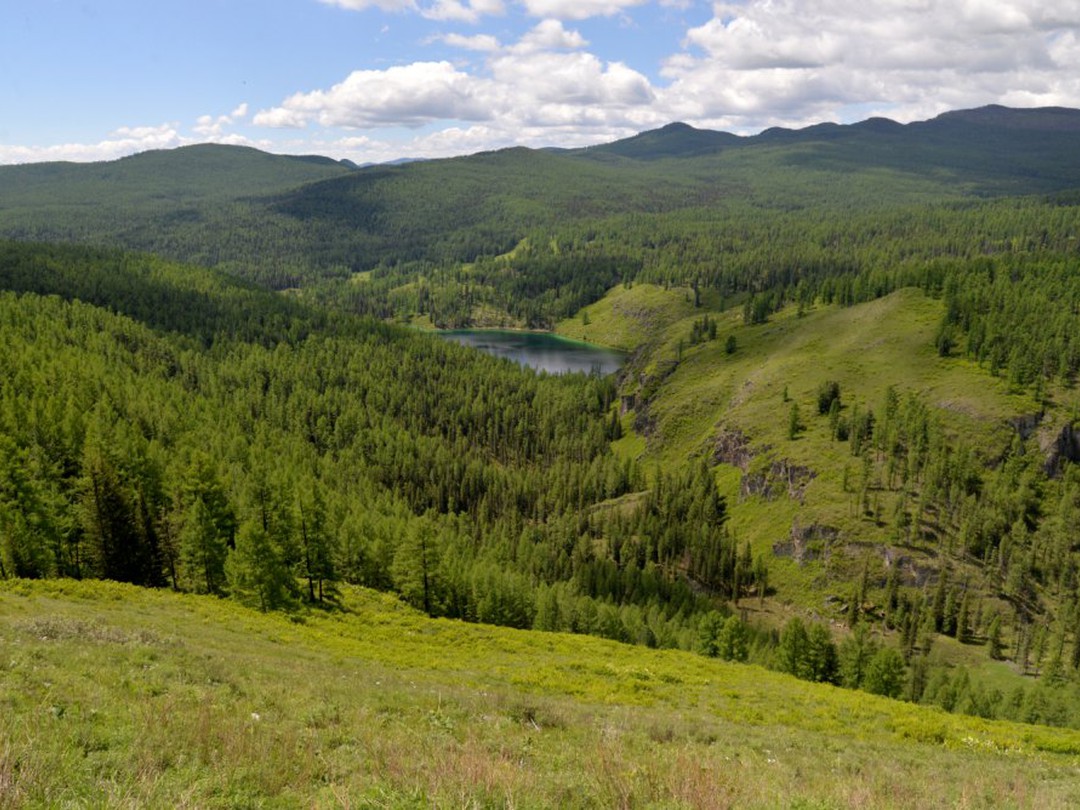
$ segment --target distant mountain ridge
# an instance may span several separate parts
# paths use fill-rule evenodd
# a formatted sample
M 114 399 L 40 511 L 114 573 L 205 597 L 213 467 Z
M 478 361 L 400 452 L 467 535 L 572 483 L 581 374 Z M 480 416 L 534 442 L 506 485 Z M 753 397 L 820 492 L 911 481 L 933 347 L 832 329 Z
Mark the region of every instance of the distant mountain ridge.
M 572 153 L 596 154 L 600 153 L 640 159 L 656 159 L 664 157 L 706 155 L 740 143 L 743 139 L 731 133 L 699 129 L 682 122 L 674 122 L 658 129 L 643 132 L 629 138 L 580 150 L 571 150 Z
M 989 105 L 984 107 L 946 112 L 932 119 L 904 124 L 882 117 L 874 117 L 852 124 L 824 122 L 797 129 L 773 127 L 751 136 L 739 136 L 728 132 L 698 129 L 679 121 L 611 143 L 569 151 L 574 154 L 597 155 L 614 155 L 642 160 L 653 160 L 674 157 L 696 157 L 725 149 L 781 143 L 808 143 L 872 137 L 893 138 L 907 145 L 926 139 L 962 141 L 966 139 L 982 141 L 988 132 L 996 132 L 995 141 L 1007 145 L 1018 145 L 1023 133 L 1030 135 L 1041 133 L 1046 139 L 1069 138 L 1072 145 L 1080 147 L 1080 141 L 1071 142 L 1072 137 L 1080 136 L 1080 110 L 1060 107 L 1032 108 L 1011 108 L 998 105 Z
M 291 287 L 320 278 L 409 261 L 466 262 L 507 252 L 530 235 L 631 214 L 666 215 L 689 208 L 716 213 L 741 203 L 775 211 L 827 206 L 918 204 L 964 198 L 1055 194 L 1071 199 L 1080 188 L 1080 110 L 1061 108 L 1014 109 L 990 106 L 946 113 L 927 121 L 902 124 L 879 117 L 852 124 L 821 123 L 801 129 L 772 128 L 751 137 L 712 131 L 677 122 L 612 143 L 579 149 L 510 148 L 460 157 L 361 167 L 326 157 L 273 155 L 247 147 L 207 144 L 143 153 L 103 164 L 50 163 L 0 167 L 0 236 L 23 240 L 72 242 L 140 250 L 233 272 L 275 287 Z

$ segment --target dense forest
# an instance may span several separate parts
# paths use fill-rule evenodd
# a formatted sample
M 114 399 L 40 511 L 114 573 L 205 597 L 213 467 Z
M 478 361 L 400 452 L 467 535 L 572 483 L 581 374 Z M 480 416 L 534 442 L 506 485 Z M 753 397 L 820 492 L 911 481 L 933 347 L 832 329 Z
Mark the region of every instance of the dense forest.
M 264 608 L 287 606 L 300 597 L 332 602 L 332 583 L 341 580 L 397 590 L 430 613 L 526 627 L 537 621 L 537 603 L 558 593 L 562 618 L 540 617 L 552 630 L 566 626 L 629 640 L 662 637 L 669 643 L 708 602 L 679 575 L 685 555 L 700 561 L 688 572 L 710 591 L 729 596 L 755 587 L 749 570 L 737 574 L 734 545 L 724 530 L 724 509 L 705 470 L 658 474 L 651 494 L 630 514 L 589 511 L 606 500 L 646 488 L 646 472 L 610 453 L 614 380 L 584 376 L 546 376 L 377 321 L 314 313 L 286 299 L 244 287 L 208 272 L 126 254 L 7 243 L 0 264 L 4 285 L 4 400 L 3 573 L 18 576 L 88 576 L 214 593 L 243 592 Z M 659 526 L 657 542 L 638 548 L 638 538 Z M 303 594 L 292 587 L 291 571 L 307 583 Z
M 112 167 L 115 205 L 85 206 L 100 181 L 65 166 L 5 168 L 0 196 L 0 380 L 0 576 L 97 578 L 231 597 L 263 610 L 334 609 L 339 582 L 392 591 L 429 614 L 538 630 L 574 632 L 764 664 L 795 675 L 984 716 L 1080 726 L 1080 455 L 1070 403 L 1080 365 L 1080 206 L 1075 117 L 1066 111 L 1019 119 L 993 109 L 905 128 L 879 125 L 770 132 L 746 141 L 672 127 L 621 144 L 575 152 L 512 150 L 460 159 L 360 170 L 328 160 L 281 158 L 208 146 L 128 158 Z M 913 572 L 853 554 L 824 611 L 777 574 L 769 548 L 732 530 L 733 503 L 717 487 L 718 470 L 737 462 L 718 451 L 665 462 L 654 415 L 691 351 L 735 357 L 777 318 L 851 308 L 912 288 L 941 307 L 931 354 L 966 366 L 1038 406 L 1010 423 L 1007 442 L 957 430 L 955 418 L 922 392 L 897 383 L 873 400 L 822 375 L 813 409 L 782 399 L 786 441 L 808 436 L 845 460 L 840 496 L 886 556 L 917 553 L 925 569 Z M 405 325 L 552 327 L 616 290 L 648 285 L 681 293 L 693 315 L 673 357 L 658 334 L 644 335 L 626 371 L 617 377 L 543 374 L 439 340 Z M 941 640 L 1013 667 L 1009 689 L 979 679 L 969 660 L 936 656 Z M 767 501 L 769 488 L 793 466 L 744 470 L 746 497 Z M 1050 453 L 1034 437 L 1040 423 L 1058 430 Z M 959 148 L 974 128 L 991 133 L 977 150 Z M 615 449 L 628 430 L 643 441 L 641 453 Z M 1030 145 L 1018 162 L 1000 163 L 1019 143 Z

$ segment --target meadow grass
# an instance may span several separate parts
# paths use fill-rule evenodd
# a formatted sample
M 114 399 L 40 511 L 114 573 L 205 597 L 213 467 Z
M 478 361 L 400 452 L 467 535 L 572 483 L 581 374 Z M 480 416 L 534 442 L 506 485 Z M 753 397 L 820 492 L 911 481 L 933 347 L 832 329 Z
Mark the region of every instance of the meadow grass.
M 859 499 L 862 464 L 845 442 L 833 441 L 828 418 L 817 414 L 816 394 L 819 386 L 830 379 L 839 383 L 846 416 L 856 407 L 881 413 L 887 387 L 894 386 L 902 397 L 913 393 L 930 406 L 950 434 L 990 460 L 1012 442 L 1010 418 L 1039 413 L 1044 406 L 965 358 L 938 356 L 933 342 L 944 305 L 915 289 L 904 289 L 878 300 L 850 307 L 818 306 L 801 313 L 791 305 L 758 325 L 744 325 L 741 308 L 713 309 L 719 302 L 705 294 L 700 308 L 694 308 L 691 290 L 639 284 L 615 289 L 580 315 L 559 325 L 562 333 L 584 335 L 593 341 L 639 349 L 628 367 L 622 390 L 647 398 L 645 432 L 634 432 L 635 413 L 627 414 L 615 451 L 651 467 L 676 468 L 697 457 L 713 461 L 718 436 L 735 431 L 746 436 L 752 456 L 745 470 L 721 462 L 714 469 L 718 488 L 726 498 L 732 535 L 768 561 L 774 598 L 743 603 L 760 625 L 780 626 L 793 614 L 838 621 L 865 566 L 868 571 L 871 601 L 879 600 L 885 578 L 884 549 L 898 546 L 890 521 L 900 493 L 874 486 L 868 515 Z M 743 488 L 745 473 L 766 472 L 774 462 L 787 462 L 810 472 L 800 492 L 749 496 Z M 835 532 L 835 538 L 818 544 L 809 558 L 798 560 L 774 554 L 774 548 L 790 539 L 793 528 L 817 524 Z M 1008 690 L 1023 682 L 1018 672 L 1001 673 L 982 648 L 947 644 L 941 654 L 967 667 L 989 668 Z M 929 542 L 905 540 L 897 551 L 925 570 L 936 570 L 938 549 Z M 717 339 L 692 346 L 688 341 L 693 322 L 707 312 L 717 323 Z M 802 427 L 794 441 L 787 435 L 791 405 L 798 405 Z M 1065 412 L 1076 392 L 1054 391 L 1058 412 Z M 957 569 L 954 576 L 980 581 L 977 570 Z M 727 352 L 727 337 L 735 337 L 735 352 Z M 1060 422 L 1051 412 L 1046 422 Z
M 756 553 L 771 553 L 773 544 L 786 538 L 797 515 L 802 524 L 818 523 L 838 529 L 846 543 L 871 547 L 888 541 L 885 529 L 863 514 L 851 489 L 860 474 L 860 460 L 852 456 L 846 442 L 833 442 L 827 418 L 816 415 L 817 386 L 830 379 L 839 382 L 847 415 L 855 405 L 880 411 L 889 385 L 901 394 L 914 393 L 933 408 L 951 432 L 988 454 L 1008 446 L 1012 433 L 1008 418 L 1041 411 L 1031 396 L 1010 391 L 1007 382 L 964 359 L 937 357 L 933 339 L 942 314 L 942 304 L 910 288 L 853 308 L 819 307 L 800 316 L 793 306 L 775 314 L 764 325 L 744 325 L 740 308 L 709 313 L 718 323 L 717 339 L 693 346 L 687 344 L 691 324 L 708 309 L 694 309 L 688 291 L 639 285 L 616 288 L 592 307 L 587 328 L 577 318 L 559 325 L 566 335 L 584 328 L 595 342 L 629 346 L 649 329 L 650 341 L 636 359 L 632 379 L 623 387 L 652 391 L 648 407 L 650 429 L 646 436 L 627 431 L 618 449 L 647 462 L 673 468 L 697 457 L 711 459 L 718 434 L 735 430 L 747 435 L 753 455 L 751 473 L 780 459 L 813 471 L 800 499 L 745 497 L 740 488 L 744 471 L 721 464 L 717 468 L 717 484 L 728 499 L 733 526 L 742 540 L 749 540 Z M 787 436 L 791 405 L 798 405 L 802 429 L 794 441 Z M 877 505 L 883 514 L 890 515 L 897 494 L 880 490 Z M 737 349 L 729 355 L 724 343 L 734 335 Z M 648 381 L 663 369 L 662 379 L 654 385 Z M 816 599 L 820 595 L 811 587 L 806 594 Z
M 665 289 L 654 284 L 638 283 L 630 286 L 618 286 L 611 289 L 605 297 L 584 308 L 573 317 L 560 321 L 553 331 L 562 336 L 632 352 L 648 342 L 653 342 L 673 324 L 700 314 L 693 306 L 692 293 L 686 288 Z
M 386 595 L 347 587 L 340 611 L 263 615 L 226 601 L 101 583 L 54 582 L 0 584 L 0 806 L 203 807 L 975 807 L 1068 807 L 1080 802 L 1080 732 L 972 719 L 798 680 L 751 666 L 724 663 L 685 653 L 651 651 L 591 638 L 510 630 L 425 618 Z

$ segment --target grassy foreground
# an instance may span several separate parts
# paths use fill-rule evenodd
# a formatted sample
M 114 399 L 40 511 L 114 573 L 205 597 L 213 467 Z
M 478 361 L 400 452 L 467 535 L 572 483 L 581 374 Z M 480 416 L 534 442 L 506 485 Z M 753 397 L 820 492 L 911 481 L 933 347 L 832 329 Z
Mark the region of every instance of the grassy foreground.
M 1068 807 L 1080 804 L 1080 732 L 983 721 L 803 682 L 750 666 L 728 664 L 678 652 L 657 652 L 581 637 L 522 632 L 424 618 L 386 595 L 347 589 L 340 612 L 293 617 L 259 614 L 225 601 L 96 582 L 0 583 L 0 806 L 219 807 Z

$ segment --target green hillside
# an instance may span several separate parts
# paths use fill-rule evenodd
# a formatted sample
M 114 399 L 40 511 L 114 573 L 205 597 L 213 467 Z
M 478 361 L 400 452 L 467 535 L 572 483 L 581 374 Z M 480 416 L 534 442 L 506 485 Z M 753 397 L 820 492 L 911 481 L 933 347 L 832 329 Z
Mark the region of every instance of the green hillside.
M 780 626 L 793 615 L 822 616 L 838 624 L 852 624 L 854 615 L 896 634 L 919 657 L 971 668 L 998 685 L 1018 682 L 997 670 L 993 658 L 1010 659 L 1014 672 L 1040 674 L 1076 657 L 1080 639 L 1071 628 L 1077 614 L 1069 558 L 1075 542 L 1076 473 L 1067 441 L 1080 402 L 1071 381 L 1033 397 L 1031 389 L 964 356 L 944 355 L 936 345 L 947 305 L 911 288 L 852 307 L 786 307 L 759 324 L 748 322 L 747 309 L 710 310 L 707 299 L 694 308 L 691 291 L 636 285 L 618 288 L 577 317 L 561 322 L 559 333 L 637 350 L 620 388 L 627 434 L 615 447 L 642 464 L 669 468 L 697 458 L 714 465 L 717 485 L 728 501 L 733 536 L 770 560 L 769 577 L 776 597 L 748 603 L 743 609 L 767 625 Z M 840 408 L 818 403 L 826 383 L 835 384 Z M 714 337 L 694 331 L 711 316 Z M 854 426 L 866 420 L 872 425 L 861 439 Z M 989 652 L 988 634 L 995 634 L 999 652 Z
M 584 151 L 591 158 L 610 155 L 646 160 L 656 160 L 671 157 L 682 158 L 716 153 L 725 148 L 740 144 L 743 140 L 731 134 L 698 129 L 682 123 L 673 123 L 659 129 L 645 132 L 624 140 L 588 148 Z
M 104 165 L 0 168 L 0 274 L 0 610 L 13 612 L 0 661 L 0 698 L 15 711 L 0 751 L 1 800 L 27 806 L 65 803 L 51 773 L 79 773 L 74 804 L 170 804 L 183 783 L 191 806 L 253 804 L 691 806 L 924 806 L 940 794 L 954 804 L 1069 806 L 1076 782 L 1072 729 L 1080 728 L 1080 319 L 1080 238 L 1075 111 L 984 108 L 904 126 L 880 120 L 739 138 L 674 126 L 583 152 L 515 150 L 360 170 L 320 158 L 283 158 L 217 146 L 143 155 Z M 458 346 L 406 325 L 536 327 L 628 350 L 619 375 L 547 375 Z M 135 749 L 149 752 L 133 774 L 116 769 Z M 5 742 L 21 723 L 44 743 Z
M 574 152 L 512 149 L 466 157 L 360 169 L 324 159 L 271 156 L 246 148 L 207 145 L 144 154 L 105 164 L 0 167 L 0 235 L 21 239 L 70 241 L 150 251 L 172 259 L 221 268 L 281 289 L 373 270 L 373 283 L 357 305 L 378 317 L 426 315 L 427 302 L 412 292 L 420 279 L 430 282 L 450 323 L 469 322 L 472 307 L 461 311 L 460 299 L 471 297 L 534 326 L 545 326 L 600 297 L 603 289 L 581 283 L 601 262 L 606 281 L 674 279 L 683 284 L 717 271 L 713 259 L 735 243 L 770 244 L 776 234 L 760 220 L 763 211 L 789 221 L 802 233 L 794 243 L 781 239 L 786 261 L 814 263 L 813 244 L 822 228 L 844 231 L 849 215 L 874 212 L 925 239 L 943 224 L 939 215 L 913 223 L 911 205 L 952 205 L 977 198 L 1056 193 L 1080 187 L 1075 110 L 983 108 L 903 126 L 875 120 L 847 126 L 821 125 L 797 131 L 771 130 L 748 139 L 673 125 L 612 144 Z M 504 254 L 527 238 L 535 246 L 558 245 L 554 255 L 521 254 L 513 273 L 487 273 L 466 283 L 463 265 Z M 573 287 L 568 298 L 525 305 L 543 290 Z M 736 272 L 740 290 L 758 286 Z
M 27 164 L 3 167 L 4 182 L 0 187 L 0 206 L 6 209 L 36 206 L 85 206 L 106 191 L 108 206 L 131 206 L 158 203 L 191 204 L 204 201 L 222 201 L 283 191 L 292 187 L 347 173 L 350 167 L 327 158 L 277 156 L 246 147 L 200 144 L 167 151 L 150 151 L 108 162 L 89 164 L 61 163 Z
M 213 598 L 153 592 L 110 583 L 0 583 L 0 739 L 0 806 L 397 807 L 922 807 L 931 806 L 1065 808 L 1080 800 L 1078 732 L 964 718 L 682 653 L 644 651 L 609 642 L 433 621 L 370 591 L 347 589 L 340 610 L 283 616 L 259 614 Z
M 195 261 L 208 266 L 228 265 L 247 276 L 269 280 L 277 278 L 281 287 L 296 279 L 295 261 L 261 253 L 258 271 L 248 259 L 256 252 L 261 239 L 256 229 L 264 206 L 253 204 L 253 199 L 283 192 L 305 184 L 350 173 L 351 167 L 326 158 L 271 155 L 251 148 L 202 144 L 166 151 L 151 151 L 100 164 L 48 163 L 0 167 L 0 231 L 5 236 L 22 240 L 74 242 L 99 246 L 119 246 L 157 252 L 166 257 Z M 275 241 L 288 238 L 284 232 Z

